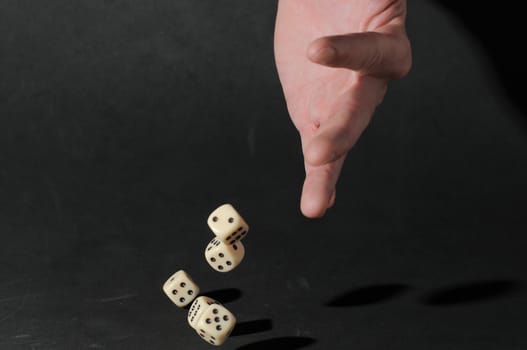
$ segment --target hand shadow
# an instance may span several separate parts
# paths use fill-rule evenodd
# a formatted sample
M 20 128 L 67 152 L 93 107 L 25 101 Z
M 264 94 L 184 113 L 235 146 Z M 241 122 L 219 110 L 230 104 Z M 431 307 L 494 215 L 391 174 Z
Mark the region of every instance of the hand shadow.
M 377 285 L 362 287 L 350 290 L 334 297 L 327 302 L 324 306 L 331 307 L 349 307 L 375 304 L 392 299 L 401 294 L 409 288 L 407 285 L 401 284 L 380 284 L 382 285 Z
M 524 119 L 523 126 L 527 128 L 527 99 L 525 99 L 523 86 L 527 78 L 527 69 L 524 62 L 524 56 L 510 43 L 520 43 L 524 41 L 524 14 L 522 2 L 507 2 L 506 5 L 489 6 L 461 1 L 441 0 L 434 0 L 440 5 L 456 17 L 462 24 L 477 40 L 488 56 L 498 77 L 498 81 L 502 86 L 506 95 L 519 110 Z
M 283 349 L 292 350 L 299 349 L 307 347 L 316 343 L 316 339 L 305 337 L 280 337 L 278 338 L 269 339 L 248 344 L 238 348 L 235 350 L 260 350 Z
M 450 286 L 435 290 L 429 293 L 419 300 L 424 304 L 430 306 L 444 307 L 472 303 L 481 302 L 487 300 L 500 298 L 511 294 L 520 290 L 521 286 L 518 281 L 506 280 L 496 280 L 492 281 L 479 281 Z

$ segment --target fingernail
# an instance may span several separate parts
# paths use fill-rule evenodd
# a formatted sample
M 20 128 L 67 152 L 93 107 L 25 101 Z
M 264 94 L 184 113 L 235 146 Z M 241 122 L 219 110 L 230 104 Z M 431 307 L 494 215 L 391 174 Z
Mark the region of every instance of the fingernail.
M 337 51 L 333 46 L 327 45 L 329 46 L 324 46 L 313 54 L 311 56 L 315 61 L 325 63 L 334 61 L 337 55 Z

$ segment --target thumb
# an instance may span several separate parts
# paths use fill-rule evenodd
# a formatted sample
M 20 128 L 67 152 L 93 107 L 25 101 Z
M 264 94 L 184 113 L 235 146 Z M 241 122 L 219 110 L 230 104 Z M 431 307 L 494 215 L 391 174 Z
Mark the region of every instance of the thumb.
M 410 44 L 406 35 L 399 34 L 372 32 L 366 32 L 322 37 L 312 42 L 308 49 L 307 55 L 310 60 L 316 63 L 332 67 L 346 68 L 366 74 L 382 78 L 393 79 L 398 79 L 404 77 L 410 69 L 411 63 L 411 53 Z

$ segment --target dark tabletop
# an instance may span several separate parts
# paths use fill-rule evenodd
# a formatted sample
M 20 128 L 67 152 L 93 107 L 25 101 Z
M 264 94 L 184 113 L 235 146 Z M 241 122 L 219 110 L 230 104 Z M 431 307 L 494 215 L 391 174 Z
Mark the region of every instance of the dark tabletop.
M 409 77 L 392 83 L 368 130 L 348 157 L 338 187 L 337 205 L 321 220 L 309 220 L 300 215 L 298 202 L 304 173 L 299 138 L 288 116 L 274 65 L 272 41 L 276 1 L 150 0 L 90 0 L 68 1 L 0 0 L 0 350 L 144 349 L 212 349 L 187 326 L 186 311 L 171 303 L 160 288 L 174 271 L 185 268 L 200 286 L 203 295 L 215 297 L 238 317 L 238 325 L 224 349 L 420 349 L 527 350 L 526 232 L 527 164 L 527 113 L 525 100 L 511 84 L 525 76 L 513 47 L 500 45 L 499 32 L 481 31 L 494 23 L 487 18 L 475 22 L 467 20 L 467 13 L 444 2 L 409 1 L 408 29 L 414 52 L 414 65 Z M 225 202 L 234 204 L 250 225 L 244 262 L 231 273 L 221 274 L 209 268 L 202 255 L 212 235 L 205 221 L 211 211 Z

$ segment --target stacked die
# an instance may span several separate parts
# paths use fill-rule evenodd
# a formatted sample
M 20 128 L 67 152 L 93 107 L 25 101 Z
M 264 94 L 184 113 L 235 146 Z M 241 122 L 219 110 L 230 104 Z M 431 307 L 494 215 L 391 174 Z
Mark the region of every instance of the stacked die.
M 233 314 L 217 301 L 206 296 L 198 296 L 200 289 L 187 272 L 180 270 L 170 276 L 163 286 L 163 290 L 170 300 L 179 307 L 183 308 L 193 302 L 189 309 L 188 316 L 188 323 L 202 339 L 213 345 L 221 345 L 226 341 L 236 324 L 236 319 Z M 231 204 L 224 204 L 211 213 L 207 222 L 215 236 L 206 247 L 205 254 L 206 260 L 213 269 L 220 272 L 227 272 L 232 270 L 240 264 L 245 254 L 245 249 L 240 240 L 248 233 L 248 225 Z
M 215 300 L 205 296 L 200 296 L 195 300 L 190 309 L 188 315 L 188 320 L 189 324 L 197 333 L 204 340 L 213 345 L 221 345 L 227 340 L 236 323 L 236 319 L 234 315 L 222 305 Z
M 205 257 L 210 266 L 215 270 L 219 272 L 227 272 L 231 271 L 240 264 L 244 257 L 245 253 L 245 249 L 241 241 L 247 233 L 249 228 L 247 224 L 241 216 L 231 204 L 223 204 L 211 213 L 207 221 L 208 225 L 216 236 L 208 244 L 205 251 Z

